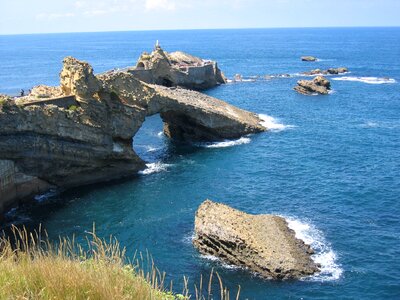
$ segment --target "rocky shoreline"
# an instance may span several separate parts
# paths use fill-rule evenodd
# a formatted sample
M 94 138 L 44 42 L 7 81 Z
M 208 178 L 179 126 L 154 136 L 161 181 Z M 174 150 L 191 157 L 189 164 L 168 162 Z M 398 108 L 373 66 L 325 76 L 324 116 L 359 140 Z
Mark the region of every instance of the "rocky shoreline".
M 132 150 L 132 140 L 147 117 L 159 113 L 164 123 L 164 133 L 172 139 L 185 142 L 205 142 L 239 138 L 244 135 L 261 132 L 268 129 L 261 125 L 261 120 L 256 114 L 242 110 L 225 102 L 197 92 L 180 88 L 169 88 L 143 82 L 127 71 L 109 72 L 95 76 L 91 65 L 68 56 L 63 62 L 59 87 L 40 86 L 33 89 L 30 95 L 16 99 L 6 96 L 0 96 L 0 161 L 4 165 L 0 170 L 2 177 L 0 188 L 0 216 L 10 206 L 22 199 L 55 187 L 63 189 L 130 176 L 145 168 L 145 162 Z M 10 193 L 10 189 L 17 192 Z

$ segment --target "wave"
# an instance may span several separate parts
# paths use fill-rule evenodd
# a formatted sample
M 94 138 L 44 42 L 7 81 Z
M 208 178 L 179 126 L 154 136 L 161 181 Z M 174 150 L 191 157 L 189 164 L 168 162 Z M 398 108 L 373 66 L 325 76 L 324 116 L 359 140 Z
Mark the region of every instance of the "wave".
M 291 125 L 287 125 L 280 123 L 279 124 L 279 120 L 271 116 L 264 114 L 259 114 L 259 117 L 262 121 L 259 123 L 266 128 L 271 131 L 276 132 L 282 131 L 288 129 L 295 128 L 296 126 Z
M 55 197 L 55 196 L 59 195 L 60 192 L 58 190 L 54 189 L 50 189 L 50 190 L 42 194 L 41 194 L 34 196 L 34 200 L 40 203 L 48 200 L 51 198 Z
M 146 166 L 147 168 L 143 170 L 138 172 L 141 175 L 147 175 L 155 173 L 158 173 L 163 171 L 167 171 L 167 169 L 173 165 L 169 164 L 165 164 L 160 162 L 156 162 L 154 163 L 150 163 L 146 164 Z
M 315 263 L 321 264 L 320 272 L 318 274 L 306 277 L 302 280 L 319 281 L 329 281 L 338 280 L 341 276 L 343 272 L 342 268 L 337 264 L 337 255 L 333 250 L 330 245 L 325 239 L 321 231 L 320 231 L 312 225 L 298 220 L 290 217 L 285 217 L 288 223 L 289 228 L 295 231 L 296 238 L 303 240 L 307 244 L 311 246 L 315 253 L 311 256 Z
M 196 144 L 198 145 L 196 146 L 207 148 L 223 148 L 235 146 L 245 144 L 247 144 L 251 142 L 251 139 L 247 137 L 241 137 L 240 139 L 234 140 L 227 140 L 219 142 L 205 143 Z
M 348 81 L 361 82 L 369 84 L 393 84 L 397 82 L 396 80 L 392 78 L 378 77 L 355 77 L 346 76 L 342 77 L 338 77 L 332 78 L 332 80 L 339 81 Z

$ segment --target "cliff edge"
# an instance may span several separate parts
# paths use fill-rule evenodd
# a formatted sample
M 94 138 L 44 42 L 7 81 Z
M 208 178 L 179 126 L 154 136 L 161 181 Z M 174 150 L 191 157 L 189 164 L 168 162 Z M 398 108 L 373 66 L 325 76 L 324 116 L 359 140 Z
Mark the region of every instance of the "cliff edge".
M 63 62 L 59 87 L 37 86 L 28 96 L 16 99 L 2 95 L 0 101 L 0 211 L 18 199 L 31 196 L 53 187 L 66 188 L 129 176 L 145 168 L 145 162 L 132 150 L 132 140 L 147 116 L 159 113 L 164 123 L 164 132 L 168 137 L 182 141 L 215 141 L 234 138 L 266 130 L 257 115 L 240 109 L 220 100 L 193 91 L 177 88 L 171 89 L 142 82 L 126 71 L 110 72 L 95 76 L 91 65 L 68 56 Z M 14 191 L 11 196 L 9 189 Z

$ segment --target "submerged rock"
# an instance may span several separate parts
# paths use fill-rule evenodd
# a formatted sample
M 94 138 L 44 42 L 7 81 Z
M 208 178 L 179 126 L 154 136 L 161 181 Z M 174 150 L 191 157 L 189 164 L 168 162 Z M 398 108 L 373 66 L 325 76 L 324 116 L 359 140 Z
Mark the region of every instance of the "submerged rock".
M 14 188 L 18 178 L 31 178 L 32 184 L 24 186 L 35 192 L 42 191 L 44 186 L 65 188 L 131 176 L 146 167 L 145 162 L 132 150 L 132 139 L 140 128 L 146 117 L 159 113 L 164 123 L 164 131 L 168 137 L 182 141 L 215 141 L 238 138 L 243 135 L 260 132 L 267 129 L 260 124 L 261 120 L 257 115 L 240 109 L 220 100 L 193 91 L 177 88 L 171 89 L 156 85 L 150 85 L 140 81 L 128 72 L 110 72 L 95 76 L 89 64 L 68 56 L 64 60 L 60 78 L 60 87 L 55 88 L 42 86 L 33 90 L 32 94 L 19 102 L 5 96 L 0 97 L 0 160 L 7 160 L 13 167 L 6 171 L 14 181 L 7 181 L 7 188 L 0 186 L 0 200 L 4 198 L 3 193 L 10 188 Z M 37 98 L 41 94 L 45 98 Z M 2 206 L 0 202 L 0 215 Z M 13 200 L 18 200 L 18 195 Z
M 202 254 L 215 256 L 230 264 L 246 268 L 265 278 L 274 279 L 296 279 L 314 274 L 319 271 L 319 266 L 310 258 L 314 251 L 301 240 L 297 239 L 294 231 L 289 228 L 285 218 L 273 215 L 251 215 L 232 208 L 226 205 L 207 200 L 201 204 L 196 213 L 195 222 L 195 236 L 193 244 Z
M 302 61 L 313 62 L 317 61 L 318 59 L 316 57 L 310 56 L 302 56 L 301 59 Z
M 331 88 L 329 80 L 322 76 L 318 76 L 311 80 L 299 80 L 296 87 L 294 87 L 294 90 L 302 94 L 307 95 L 321 94 L 324 95 L 328 94 Z

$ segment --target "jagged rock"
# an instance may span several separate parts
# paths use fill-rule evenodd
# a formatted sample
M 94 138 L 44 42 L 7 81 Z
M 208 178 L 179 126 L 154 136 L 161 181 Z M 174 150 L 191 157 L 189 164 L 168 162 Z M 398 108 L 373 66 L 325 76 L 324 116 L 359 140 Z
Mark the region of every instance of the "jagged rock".
M 169 53 L 165 52 L 158 44 L 155 49 L 151 54 L 144 52 L 140 57 L 135 68 L 130 68 L 126 70 L 140 80 L 147 83 L 168 86 L 166 87 L 178 86 L 190 89 L 201 90 L 217 86 L 217 85 L 226 83 L 226 78 L 218 67 L 217 63 L 213 61 L 208 61 L 180 51 Z
M 308 72 L 303 72 L 302 75 L 308 75 L 306 76 L 315 75 L 334 75 L 346 73 L 348 72 L 348 69 L 344 67 L 340 67 L 338 68 L 331 68 L 327 70 L 315 69 Z
M 22 106 L 6 96 L 0 99 L 0 160 L 11 160 L 20 173 L 39 179 L 53 186 L 65 188 L 129 176 L 145 168 L 145 162 L 132 150 L 132 139 L 148 116 L 160 113 L 167 136 L 183 141 L 212 141 L 233 138 L 266 130 L 258 116 L 211 97 L 196 92 L 178 88 L 170 89 L 160 86 L 147 84 L 138 80 L 129 72 L 113 72 L 94 76 L 92 67 L 88 63 L 69 57 L 64 60 L 60 89 L 48 88 L 47 90 L 62 91 L 62 97 L 45 99 L 39 103 L 36 97 L 26 97 Z M 71 105 L 63 105 L 63 101 L 73 101 Z
M 316 57 L 310 56 L 302 56 L 301 59 L 302 61 L 313 62 L 317 61 L 318 59 Z
M 207 200 L 201 204 L 196 213 L 195 222 L 195 236 L 193 241 L 194 245 L 202 254 L 215 256 L 228 263 L 248 269 L 266 278 L 275 279 L 295 279 L 314 274 L 319 271 L 319 266 L 310 258 L 314 251 L 301 240 L 297 239 L 294 231 L 289 228 L 285 219 L 281 217 L 272 215 L 251 215 L 232 208 L 226 205 Z
M 299 84 L 293 89 L 301 94 L 308 95 L 321 94 L 325 95 L 329 93 L 330 87 L 330 83 L 325 77 L 321 76 L 317 76 L 312 80 L 300 80 L 296 83 Z

